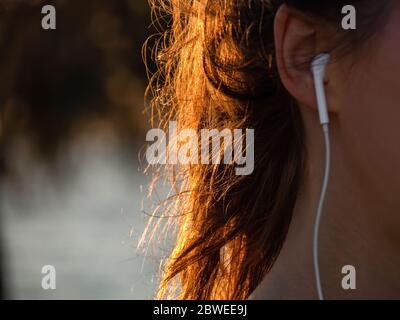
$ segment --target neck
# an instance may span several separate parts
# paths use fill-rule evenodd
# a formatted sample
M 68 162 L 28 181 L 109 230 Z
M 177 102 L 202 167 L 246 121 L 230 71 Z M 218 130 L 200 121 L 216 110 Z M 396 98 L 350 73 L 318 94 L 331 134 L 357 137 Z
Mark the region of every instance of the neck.
M 342 146 L 338 128 L 331 125 L 332 167 L 329 186 L 322 217 L 319 234 L 319 259 L 322 287 L 325 299 L 400 299 L 400 279 L 398 275 L 400 268 L 400 250 L 399 239 L 391 236 L 390 223 L 381 218 L 395 214 L 396 208 L 377 196 L 377 192 L 372 192 L 356 172 L 357 168 L 352 168 L 351 163 L 346 157 Z M 253 298 L 274 299 L 317 299 L 312 251 L 313 230 L 317 205 L 319 199 L 324 167 L 324 147 L 321 127 L 312 115 L 305 115 L 308 155 L 308 164 L 302 188 L 300 192 L 287 238 L 280 254 L 270 273 L 254 294 Z M 345 290 L 342 286 L 342 281 L 348 273 L 342 274 L 343 267 L 348 265 L 355 266 L 356 290 Z

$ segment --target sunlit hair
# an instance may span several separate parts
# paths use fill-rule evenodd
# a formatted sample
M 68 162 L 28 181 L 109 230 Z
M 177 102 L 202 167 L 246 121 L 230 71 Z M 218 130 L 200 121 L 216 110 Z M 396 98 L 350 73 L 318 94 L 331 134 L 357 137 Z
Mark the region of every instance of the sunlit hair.
M 167 1 L 153 0 L 152 5 L 156 16 L 161 25 L 167 25 L 167 31 L 159 42 L 156 53 L 158 71 L 152 78 L 149 88 L 152 99 L 151 117 L 154 126 L 167 129 L 169 119 L 177 122 L 181 128 L 191 128 L 199 131 L 204 128 L 222 129 L 250 128 L 255 130 L 255 170 L 251 176 L 235 176 L 234 165 L 192 165 L 162 169 L 171 178 L 173 194 L 155 216 L 168 217 L 177 230 L 176 244 L 172 253 L 163 267 L 163 274 L 157 297 L 162 298 L 197 299 L 246 299 L 259 284 L 274 264 L 286 237 L 305 168 L 306 154 L 304 131 L 300 112 L 294 100 L 283 87 L 278 75 L 275 58 L 273 24 L 276 12 L 280 5 L 285 3 L 327 22 L 339 21 L 340 9 L 335 17 L 330 14 L 346 1 L 202 0 L 173 0 Z M 156 232 L 153 224 L 149 224 L 149 228 Z M 366 1 L 352 1 L 358 4 Z

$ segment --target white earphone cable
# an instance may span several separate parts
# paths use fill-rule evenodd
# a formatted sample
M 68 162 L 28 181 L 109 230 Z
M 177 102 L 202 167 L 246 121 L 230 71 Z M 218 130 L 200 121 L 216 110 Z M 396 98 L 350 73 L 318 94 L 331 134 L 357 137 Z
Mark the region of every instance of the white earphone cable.
M 319 300 L 324 300 L 321 282 L 321 278 L 320 273 L 318 255 L 318 248 L 319 230 L 322 213 L 326 196 L 328 186 L 329 182 L 330 169 L 331 165 L 331 150 L 329 132 L 329 124 L 322 124 L 323 131 L 325 144 L 325 167 L 322 188 L 317 210 L 314 227 L 313 244 L 313 259 L 317 290 L 318 294 Z

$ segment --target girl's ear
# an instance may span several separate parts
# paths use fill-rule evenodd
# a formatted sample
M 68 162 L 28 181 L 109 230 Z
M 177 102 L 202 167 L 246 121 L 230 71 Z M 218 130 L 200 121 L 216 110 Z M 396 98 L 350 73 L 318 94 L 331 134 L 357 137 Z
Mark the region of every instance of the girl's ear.
M 313 58 L 321 52 L 318 52 L 319 45 L 318 40 L 320 31 L 317 26 L 311 19 L 300 12 L 291 8 L 284 4 L 279 9 L 276 15 L 275 22 L 275 39 L 276 55 L 278 70 L 283 84 L 291 95 L 302 105 L 318 110 L 315 94 L 313 76 L 311 70 L 311 62 Z M 328 71 L 327 73 L 326 80 L 328 79 Z

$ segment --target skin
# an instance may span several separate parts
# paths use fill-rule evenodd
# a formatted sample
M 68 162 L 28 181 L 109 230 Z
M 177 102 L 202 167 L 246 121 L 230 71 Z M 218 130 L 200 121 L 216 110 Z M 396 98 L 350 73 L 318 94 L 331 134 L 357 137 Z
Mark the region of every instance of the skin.
M 331 120 L 330 129 L 332 149 L 332 168 L 329 188 L 321 223 L 319 243 L 320 266 L 323 290 L 326 299 L 400 299 L 400 149 L 399 145 L 400 95 L 400 10 L 396 8 L 390 12 L 388 19 L 366 45 L 331 63 L 327 70 L 325 85 Z M 327 48 L 328 31 L 314 24 L 313 20 L 283 5 L 277 14 L 275 28 L 278 66 L 281 78 L 286 88 L 297 100 L 304 119 L 308 160 L 306 173 L 287 238 L 280 255 L 271 272 L 252 295 L 252 299 L 317 299 L 312 256 L 312 239 L 316 208 L 319 198 L 324 166 L 324 142 L 319 121 L 312 77 L 309 68 L 301 67 L 298 58 L 310 53 L 316 55 Z M 341 281 L 344 276 L 341 272 L 344 265 L 353 265 L 357 272 L 357 290 L 342 290 Z

